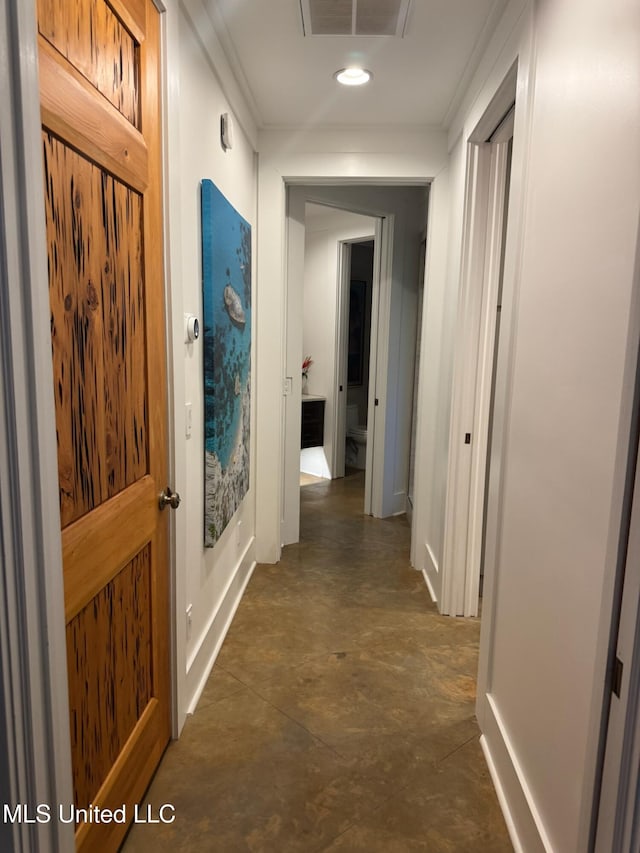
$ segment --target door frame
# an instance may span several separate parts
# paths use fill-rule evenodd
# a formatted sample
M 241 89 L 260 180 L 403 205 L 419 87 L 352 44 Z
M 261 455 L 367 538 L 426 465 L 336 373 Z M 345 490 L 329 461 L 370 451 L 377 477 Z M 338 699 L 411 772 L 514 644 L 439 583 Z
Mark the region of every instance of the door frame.
M 335 416 L 333 426 L 333 452 L 332 469 L 335 477 L 343 477 L 345 473 L 345 441 L 341 440 L 343 435 L 346 440 L 346 408 L 347 392 L 341 393 L 343 389 L 348 389 L 347 374 L 347 365 L 349 298 L 351 267 L 351 254 L 352 240 L 340 241 L 338 250 L 339 264 L 337 279 L 338 291 L 336 326 L 337 353 L 334 386 L 336 390 Z
M 385 368 L 388 362 L 394 229 L 394 215 L 353 206 L 333 204 L 321 198 L 315 198 L 309 186 L 285 181 L 285 268 L 284 319 L 282 333 L 283 367 L 280 493 L 280 522 L 279 539 L 281 546 L 299 542 L 299 444 L 302 398 L 300 366 L 302 362 L 302 289 L 299 284 L 303 280 L 305 227 L 304 205 L 309 202 L 376 219 L 374 258 L 374 271 L 379 270 L 378 298 L 372 304 L 372 333 L 368 422 L 373 425 L 375 440 L 367 441 L 367 468 L 365 480 L 365 514 L 382 517 L 384 476 L 384 444 L 387 377 Z M 335 186 L 335 180 L 317 181 L 317 185 Z M 376 341 L 375 352 L 373 347 L 374 333 Z
M 3 351 L 0 363 L 0 448 L 6 493 L 1 511 L 2 547 L 1 603 L 7 618 L 3 630 L 0 663 L 4 704 L 0 733 L 11 747 L 3 756 L 7 803 L 50 804 L 54 816 L 55 804 L 73 802 L 70 745 L 61 538 L 48 300 L 41 297 L 48 292 L 40 120 L 36 22 L 33 5 L 10 0 L 0 21 L 0 106 L 5 120 L 0 130 L 3 231 L 0 235 L 0 268 L 8 286 L 0 292 Z M 53 851 L 73 848 L 75 827 L 53 819 L 48 823 L 2 825 L 3 849 Z
M 601 851 L 637 849 L 640 815 L 640 808 L 637 803 L 638 773 L 640 750 L 640 650 L 637 645 L 640 632 L 640 470 L 638 463 L 638 438 L 637 431 L 638 415 L 637 406 L 634 416 L 632 451 L 630 455 L 626 506 L 622 519 L 618 570 L 622 589 L 618 607 L 614 607 L 614 614 L 612 635 L 616 635 L 610 647 L 603 715 L 603 752 L 600 788 L 598 800 L 594 805 L 598 812 L 595 845 L 591 850 Z M 616 657 L 623 665 L 618 693 L 614 693 L 612 682 Z
M 180 162 L 179 77 L 171 70 L 179 67 L 179 27 L 177 3 L 173 0 L 152 0 L 160 13 L 161 119 L 163 181 L 163 235 L 165 283 L 164 293 L 167 352 L 166 361 L 167 389 L 167 466 L 169 482 L 180 492 L 181 485 L 177 479 L 177 471 L 186 469 L 186 446 L 179 438 L 183 434 L 184 422 L 184 308 L 181 289 L 172 290 L 171 281 L 180 281 L 182 273 L 181 214 L 179 201 L 181 192 L 180 169 L 170 168 L 170 162 Z M 169 520 L 168 568 L 170 575 L 170 647 L 172 726 L 172 738 L 178 738 L 187 719 L 187 683 L 186 652 L 187 642 L 184 624 L 187 594 L 185 573 L 177 571 L 177 553 L 185 553 L 186 543 L 185 525 L 179 523 L 178 513 L 171 513 Z
M 608 626 L 608 643 L 604 689 L 602 693 L 598 751 L 588 852 L 605 853 L 613 849 L 636 849 L 640 835 L 640 807 L 637 802 L 638 771 L 640 751 L 640 570 L 640 222 L 636 244 L 635 274 L 629 325 L 624 387 L 628 389 L 623 404 L 617 467 L 619 474 L 620 509 L 615 572 L 610 611 L 604 596 L 603 617 Z M 616 657 L 623 665 L 618 693 L 612 692 Z
M 389 360 L 392 270 L 393 259 L 395 216 L 390 215 L 376 218 L 373 265 L 374 273 L 372 300 L 367 432 L 365 477 L 364 513 L 378 518 L 383 516 L 384 494 L 384 464 L 387 387 L 388 377 L 386 368 Z
M 302 387 L 301 365 L 303 358 L 302 326 L 304 257 L 305 249 L 305 215 L 306 191 L 303 187 L 286 186 L 285 193 L 285 283 L 284 310 L 286 318 L 294 318 L 293 322 L 286 322 L 283 331 L 283 371 L 284 381 L 282 410 L 280 492 L 281 503 L 279 540 L 282 545 L 292 544 L 299 540 L 300 513 L 300 450 Z
M 381 222 L 377 217 L 374 234 L 349 240 L 339 241 L 339 266 L 337 278 L 338 293 L 336 323 L 336 338 L 338 350 L 336 360 L 336 373 L 334 385 L 335 395 L 333 434 L 333 445 L 334 449 L 333 468 L 335 476 L 344 476 L 345 460 L 346 414 L 348 387 L 348 361 L 347 357 L 348 341 L 349 305 L 351 262 L 351 247 L 355 244 L 374 241 L 372 292 L 372 306 L 370 322 L 369 367 L 367 405 L 367 418 L 370 414 L 371 391 L 375 384 L 375 371 L 374 358 L 377 352 L 378 326 L 373 323 L 373 306 L 379 301 L 380 283 L 380 268 L 376 234 L 381 230 Z M 369 467 L 373 460 L 373 454 L 369 455 L 369 443 L 374 441 L 373 421 L 372 428 L 367 435 L 367 443 L 365 483 L 364 514 L 371 514 L 372 494 L 372 479 Z M 345 393 L 340 392 L 340 385 L 345 389 Z
M 509 143 L 507 139 L 488 140 L 505 119 L 515 101 L 517 66 L 513 66 L 475 129 L 468 138 L 467 149 L 461 279 L 456 336 L 457 345 L 452 394 L 444 542 L 440 610 L 443 615 L 478 616 L 480 572 L 481 568 L 489 421 L 493 380 L 496 311 L 504 236 L 504 210 Z

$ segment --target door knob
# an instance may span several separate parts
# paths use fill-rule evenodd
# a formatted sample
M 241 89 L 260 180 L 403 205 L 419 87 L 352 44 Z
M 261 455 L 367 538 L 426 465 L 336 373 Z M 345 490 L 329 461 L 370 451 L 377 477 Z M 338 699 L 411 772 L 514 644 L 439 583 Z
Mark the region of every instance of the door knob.
M 161 491 L 159 498 L 159 508 L 162 510 L 169 506 L 173 509 L 177 509 L 181 500 L 180 496 L 177 492 L 173 492 L 168 485 L 165 491 Z

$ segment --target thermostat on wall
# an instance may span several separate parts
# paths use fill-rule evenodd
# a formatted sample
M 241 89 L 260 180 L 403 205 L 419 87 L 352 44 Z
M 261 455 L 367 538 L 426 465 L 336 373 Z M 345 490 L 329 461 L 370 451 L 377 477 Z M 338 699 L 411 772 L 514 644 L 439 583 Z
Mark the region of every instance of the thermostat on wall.
M 196 341 L 199 337 L 199 323 L 198 318 L 193 315 L 185 314 L 185 325 L 186 329 L 185 336 L 185 342 L 190 343 Z

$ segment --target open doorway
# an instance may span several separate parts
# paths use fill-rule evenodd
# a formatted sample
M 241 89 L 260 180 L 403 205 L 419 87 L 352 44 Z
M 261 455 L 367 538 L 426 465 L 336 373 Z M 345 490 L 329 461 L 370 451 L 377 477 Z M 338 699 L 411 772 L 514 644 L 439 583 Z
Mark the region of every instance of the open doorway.
M 373 237 L 377 222 L 372 218 L 324 205 L 306 203 L 305 208 L 305 235 L 302 283 L 302 368 L 300 467 L 301 481 L 308 482 L 307 477 L 333 479 L 345 476 L 346 424 L 347 404 L 350 382 L 352 399 L 356 399 L 365 417 L 357 425 L 367 421 L 367 396 L 353 396 L 356 386 L 360 392 L 369 387 L 369 351 L 364 354 L 365 340 L 368 349 L 371 338 L 371 296 L 374 286 L 373 261 Z M 368 240 L 370 259 L 368 266 L 362 252 L 356 247 Z M 354 462 L 365 469 L 366 444 Z M 364 313 L 368 294 L 369 316 Z M 364 334 L 357 342 L 356 330 Z M 365 337 L 364 321 L 369 320 Z M 352 279 L 354 299 L 350 298 Z M 347 351 L 354 346 L 353 355 Z
M 332 240 L 333 260 L 324 266 L 325 281 L 336 282 L 339 267 L 338 242 L 343 244 L 374 240 L 374 278 L 371 303 L 371 331 L 368 397 L 364 512 L 380 518 L 405 512 L 409 465 L 418 291 L 419 247 L 426 220 L 428 186 L 289 186 L 287 212 L 287 284 L 285 333 L 286 345 L 285 406 L 283 430 L 283 480 L 281 534 L 281 545 L 299 541 L 300 444 L 302 413 L 301 362 L 308 355 L 314 362 L 309 371 L 307 394 L 325 396 L 323 451 L 326 476 L 335 476 L 337 447 L 345 451 L 347 383 L 346 362 L 343 382 L 339 381 L 335 344 L 334 352 L 333 400 L 317 386 L 322 370 L 303 330 L 303 288 L 310 228 L 316 227 L 306 217 L 306 205 L 332 210 L 334 214 L 357 216 L 370 223 L 366 230 Z M 340 317 L 324 304 L 313 315 L 313 333 L 317 342 L 322 328 L 325 340 L 338 334 Z
M 346 468 L 367 471 L 367 452 L 371 351 L 371 322 L 374 281 L 374 239 L 343 244 L 343 256 L 345 260 L 345 275 L 342 281 L 342 301 L 348 310 L 342 312 L 344 318 L 341 324 L 339 344 L 342 364 L 340 384 L 346 391 L 346 398 L 343 390 L 342 397 L 346 410 L 344 440 L 341 433 L 337 436 L 340 448 L 344 448 L 342 471 Z M 337 472 L 340 476 L 340 465 Z
M 488 600 L 491 609 L 490 568 L 494 565 L 501 479 L 501 467 L 511 333 L 510 308 L 505 322 L 501 322 L 510 188 L 516 71 L 516 65 L 507 76 L 467 142 L 467 170 L 459 308 L 455 332 L 456 352 L 452 393 L 443 552 L 440 569 L 435 562 L 425 564 L 425 578 L 443 615 L 478 616 L 480 602 L 481 570 L 487 569 L 482 587 L 484 616 Z
M 336 404 L 335 417 L 319 431 L 318 424 L 324 398 L 318 400 L 310 388 L 309 379 L 303 375 L 312 371 L 314 362 L 311 356 L 310 338 L 314 335 L 317 325 L 315 294 L 308 294 L 309 286 L 323 287 L 324 283 L 313 279 L 307 266 L 305 273 L 305 291 L 307 295 L 303 305 L 303 360 L 301 463 L 301 486 L 315 483 L 318 478 L 337 479 L 345 476 L 345 470 L 353 469 L 365 472 L 367 467 L 368 424 L 370 397 L 369 391 L 376 381 L 371 375 L 371 366 L 374 362 L 376 336 L 371 334 L 373 295 L 378 293 L 379 283 L 375 266 L 375 239 L 373 233 L 370 237 L 340 241 L 337 246 L 338 264 L 336 283 L 336 322 L 335 385 L 334 392 Z M 327 463 L 327 451 L 330 446 L 333 450 L 331 462 Z M 366 226 L 369 218 L 357 217 Z M 324 448 L 315 446 L 321 440 L 325 442 Z M 327 430 L 332 430 L 332 435 L 322 435 Z M 307 205 L 309 211 L 319 206 Z

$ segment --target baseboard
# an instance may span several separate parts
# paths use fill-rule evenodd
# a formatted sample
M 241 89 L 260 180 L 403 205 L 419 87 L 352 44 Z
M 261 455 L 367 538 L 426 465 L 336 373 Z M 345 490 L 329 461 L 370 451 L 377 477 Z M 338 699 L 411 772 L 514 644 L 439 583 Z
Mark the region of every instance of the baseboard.
M 554 853 L 540 814 L 513 745 L 508 735 L 493 697 L 488 693 L 484 698 L 486 706 L 483 718 L 484 723 L 481 744 L 505 820 L 510 837 L 516 853 Z
M 510 838 L 514 848 L 514 853 L 526 853 L 520 842 L 505 792 L 485 736 L 483 734 L 480 739 L 480 744 L 482 748 L 489 771 Z
M 425 542 L 426 564 L 426 570 L 432 572 L 437 575 L 439 574 L 439 568 L 438 563 L 429 544 Z
M 193 713 L 206 683 L 239 604 L 256 565 L 255 554 L 255 538 L 252 538 L 239 561 L 227 584 L 219 605 L 212 615 L 198 645 L 193 651 L 187 662 L 186 690 L 188 715 Z
M 393 497 L 392 510 L 390 514 L 394 516 L 405 514 L 407 498 L 406 489 L 398 492 L 394 492 Z
M 433 602 L 436 604 L 438 603 L 438 597 L 429 576 L 429 570 L 436 575 L 438 575 L 439 571 L 437 562 L 429 545 L 425 543 L 426 564 L 422 571 L 423 576 L 430 595 Z
M 423 569 L 422 572 L 424 580 L 433 603 L 437 604 L 438 600 L 428 575 L 425 569 Z

